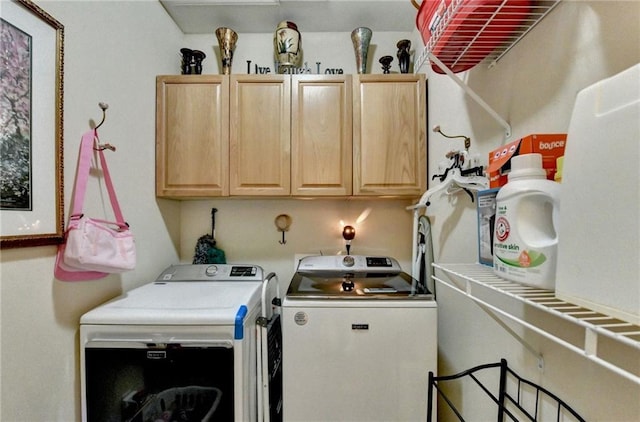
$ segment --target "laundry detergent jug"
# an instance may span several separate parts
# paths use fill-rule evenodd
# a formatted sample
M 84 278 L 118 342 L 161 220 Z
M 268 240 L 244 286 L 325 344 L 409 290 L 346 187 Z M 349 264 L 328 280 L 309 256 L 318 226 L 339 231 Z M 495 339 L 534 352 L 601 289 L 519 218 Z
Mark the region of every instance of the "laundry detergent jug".
M 508 183 L 499 190 L 496 199 L 496 216 L 494 238 L 494 271 L 499 277 L 540 288 L 553 290 L 555 286 L 556 261 L 558 238 L 556 229 L 559 206 L 559 196 L 560 184 L 546 179 L 546 173 L 542 166 L 542 155 L 535 153 L 515 156 L 511 160 L 511 171 L 508 176 Z

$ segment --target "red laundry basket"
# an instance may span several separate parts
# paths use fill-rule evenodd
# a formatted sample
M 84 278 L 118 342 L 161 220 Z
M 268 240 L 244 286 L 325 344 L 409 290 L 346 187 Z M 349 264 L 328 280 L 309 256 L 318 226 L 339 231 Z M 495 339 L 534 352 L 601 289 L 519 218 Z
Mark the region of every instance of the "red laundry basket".
M 530 14 L 532 0 L 424 0 L 419 8 L 416 20 L 416 24 L 426 46 L 434 35 L 439 37 L 430 51 L 441 61 L 455 73 L 467 70 L 478 64 L 513 34 Z M 445 12 L 452 2 L 460 3 L 455 12 L 450 16 L 446 16 Z M 432 68 L 439 73 L 445 73 L 434 64 Z

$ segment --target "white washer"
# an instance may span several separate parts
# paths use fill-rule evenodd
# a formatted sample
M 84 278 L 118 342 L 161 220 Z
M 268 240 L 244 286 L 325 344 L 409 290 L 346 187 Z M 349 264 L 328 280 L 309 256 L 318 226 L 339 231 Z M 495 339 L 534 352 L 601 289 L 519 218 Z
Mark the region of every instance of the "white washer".
M 257 317 L 271 317 L 263 313 L 263 288 L 270 280 L 257 265 L 178 265 L 169 267 L 153 282 L 132 290 L 83 315 L 80 322 L 82 421 L 145 420 L 172 416 L 178 421 L 187 416 L 198 420 L 243 421 L 258 421 L 262 412 L 258 408 L 259 380 L 257 372 Z
M 427 414 L 427 402 L 428 372 L 437 370 L 437 306 L 432 294 L 409 275 L 403 272 L 395 259 L 387 257 L 347 256 L 309 256 L 301 260 L 283 302 L 282 313 L 283 347 L 283 386 L 284 420 L 288 422 L 335 421 L 425 421 Z

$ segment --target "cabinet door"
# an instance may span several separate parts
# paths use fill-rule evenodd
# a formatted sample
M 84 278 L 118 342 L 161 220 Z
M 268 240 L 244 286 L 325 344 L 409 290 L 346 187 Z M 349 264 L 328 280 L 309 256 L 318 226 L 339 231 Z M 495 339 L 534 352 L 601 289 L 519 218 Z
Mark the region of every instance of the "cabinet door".
M 186 76 L 158 76 L 156 88 L 156 193 L 158 197 L 180 198 L 185 197 L 203 197 L 226 196 L 229 192 L 228 188 L 229 90 L 229 78 L 218 75 L 190 75 Z
M 402 195 L 418 196 L 426 189 L 426 84 L 424 74 L 401 74 L 395 75 L 382 74 L 378 75 L 354 75 L 354 135 L 354 195 Z
M 307 75 L 292 76 L 291 148 L 292 154 L 292 196 L 348 196 L 352 194 L 352 94 L 351 77 L 346 75 L 337 76 Z
M 230 195 L 282 196 L 290 194 L 290 77 L 286 75 L 232 75 L 230 91 Z

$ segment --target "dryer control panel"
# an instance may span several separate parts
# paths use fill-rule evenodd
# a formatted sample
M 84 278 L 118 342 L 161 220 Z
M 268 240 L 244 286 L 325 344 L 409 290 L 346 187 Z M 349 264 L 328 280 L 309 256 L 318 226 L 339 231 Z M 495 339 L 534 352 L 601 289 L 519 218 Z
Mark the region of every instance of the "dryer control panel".
M 263 268 L 253 265 L 231 264 L 186 264 L 184 265 L 173 265 L 164 270 L 155 282 L 180 281 L 263 281 Z

